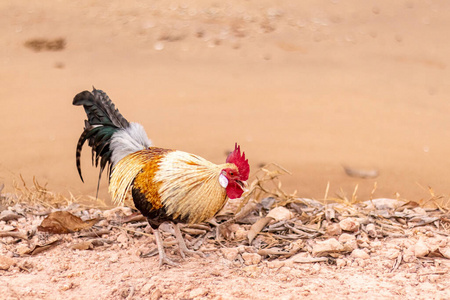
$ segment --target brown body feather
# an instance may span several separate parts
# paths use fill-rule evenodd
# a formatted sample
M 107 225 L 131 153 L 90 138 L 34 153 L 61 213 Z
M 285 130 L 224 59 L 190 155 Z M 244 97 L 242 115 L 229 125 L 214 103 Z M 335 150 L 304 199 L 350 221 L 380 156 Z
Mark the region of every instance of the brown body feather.
M 226 190 L 219 184 L 219 176 L 222 169 L 227 168 L 238 169 L 234 164 L 229 164 L 216 165 L 200 157 L 185 152 L 170 150 L 154 147 L 136 152 L 125 157 L 114 167 L 112 174 L 109 188 L 114 202 L 122 204 L 127 195 L 131 193 L 136 207 L 146 216 L 153 227 L 157 227 L 161 222 L 168 221 L 195 223 L 204 221 L 211 218 L 220 211 L 227 201 Z

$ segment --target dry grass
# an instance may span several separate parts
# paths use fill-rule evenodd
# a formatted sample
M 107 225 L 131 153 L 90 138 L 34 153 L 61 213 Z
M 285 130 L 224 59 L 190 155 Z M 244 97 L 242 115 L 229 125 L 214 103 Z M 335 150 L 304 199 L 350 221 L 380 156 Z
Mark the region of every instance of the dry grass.
M 23 177 L 19 174 L 19 180 L 14 182 L 14 193 L 8 194 L 2 194 L 4 185 L 0 185 L 0 204 L 6 206 L 18 203 L 24 203 L 32 205 L 41 205 L 47 208 L 56 208 L 70 205 L 74 203 L 87 207 L 106 208 L 112 207 L 101 199 L 96 198 L 92 196 L 75 196 L 69 192 L 69 197 L 51 191 L 47 188 L 47 184 L 41 185 L 35 177 L 33 177 L 32 184 L 28 184 Z M 270 163 L 257 170 L 251 177 L 254 178 L 249 187 L 242 201 L 235 212 L 238 213 L 251 200 L 258 202 L 266 198 L 271 197 L 275 199 L 273 206 L 285 206 L 291 203 L 300 203 L 308 205 L 306 199 L 302 198 L 297 195 L 297 191 L 290 193 L 284 190 L 281 182 L 280 177 L 291 174 L 287 169 L 275 163 Z M 330 183 L 327 184 L 323 199 L 314 199 L 324 204 L 339 203 L 348 206 L 352 206 L 363 201 L 372 200 L 378 184 L 375 182 L 369 199 L 362 199 L 358 198 L 358 185 L 356 185 L 351 195 L 347 195 L 342 189 L 336 196 L 329 196 Z M 421 187 L 429 192 L 430 197 L 416 202 L 422 207 L 427 208 L 437 208 L 445 213 L 450 212 L 450 197 L 438 194 L 430 187 L 427 188 Z M 410 200 L 401 198 L 398 193 L 395 199 L 407 202 Z
M 0 186 L 0 204 L 4 206 L 8 206 L 20 203 L 24 203 L 30 205 L 40 205 L 46 208 L 54 209 L 56 208 L 68 206 L 74 203 L 87 207 L 104 207 L 104 208 L 108 207 L 104 201 L 91 196 L 80 196 L 76 197 L 71 193 L 69 191 L 70 197 L 67 197 L 59 193 L 53 192 L 47 189 L 47 184 L 41 185 L 34 176 L 30 186 L 20 174 L 19 177 L 20 181 L 14 181 L 14 193 L 8 194 L 2 194 L 3 185 Z
M 292 174 L 287 169 L 275 163 L 271 163 L 262 167 L 253 174 L 254 179 L 249 188 L 248 192 L 245 194 L 244 199 L 237 209 L 236 213 L 240 212 L 243 207 L 252 199 L 256 202 L 260 202 L 263 198 L 271 197 L 275 198 L 274 206 L 285 206 L 290 203 L 296 203 L 309 204 L 304 199 L 297 196 L 297 191 L 290 193 L 283 190 L 280 176 Z M 369 199 L 360 199 L 358 196 L 358 183 L 355 187 L 351 195 L 347 195 L 341 187 L 339 194 L 333 196 L 329 196 L 330 184 L 328 181 L 323 199 L 314 199 L 324 204 L 339 203 L 348 206 L 354 206 L 354 205 L 367 200 L 372 201 L 377 188 L 377 182 L 375 182 L 372 190 Z M 450 198 L 447 196 L 436 194 L 432 188 L 428 186 L 428 191 L 431 196 L 427 199 L 423 199 L 417 202 L 420 207 L 429 208 L 437 208 L 445 213 L 450 211 Z M 395 199 L 406 203 L 411 201 L 403 198 L 397 193 Z

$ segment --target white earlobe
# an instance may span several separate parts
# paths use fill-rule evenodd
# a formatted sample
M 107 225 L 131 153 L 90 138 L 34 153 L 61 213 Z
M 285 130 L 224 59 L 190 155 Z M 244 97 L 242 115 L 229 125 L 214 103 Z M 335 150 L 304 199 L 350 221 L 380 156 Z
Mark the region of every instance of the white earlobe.
M 228 186 L 228 182 L 229 183 L 227 178 L 222 174 L 220 174 L 219 177 L 219 182 L 222 187 L 225 188 Z

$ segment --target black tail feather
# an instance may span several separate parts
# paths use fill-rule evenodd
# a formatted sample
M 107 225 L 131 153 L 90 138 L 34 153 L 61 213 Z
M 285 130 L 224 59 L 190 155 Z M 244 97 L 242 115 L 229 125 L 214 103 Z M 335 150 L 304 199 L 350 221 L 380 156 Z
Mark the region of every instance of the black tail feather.
M 107 95 L 103 91 L 94 89 L 93 92 L 85 91 L 78 94 L 74 97 L 73 104 L 77 106 L 83 105 L 88 118 L 85 122 L 85 127 L 78 141 L 76 149 L 76 165 L 80 178 L 84 183 L 81 170 L 81 153 L 84 143 L 89 139 L 89 146 L 92 147 L 92 164 L 96 166 L 100 165 L 99 176 L 97 190 L 97 196 L 102 173 L 107 165 L 108 167 L 108 176 L 111 171 L 111 156 L 112 152 L 109 147 L 112 135 L 118 130 L 129 126 L 129 122 L 123 117 Z

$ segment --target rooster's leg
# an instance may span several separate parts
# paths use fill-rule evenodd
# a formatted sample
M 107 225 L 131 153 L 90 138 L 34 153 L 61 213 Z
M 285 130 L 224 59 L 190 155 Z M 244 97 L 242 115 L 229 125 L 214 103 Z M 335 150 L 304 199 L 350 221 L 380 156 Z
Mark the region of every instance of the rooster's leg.
M 194 255 L 200 255 L 201 257 L 205 257 L 205 255 L 200 251 L 196 251 L 188 249 L 182 236 L 178 222 L 174 227 L 175 236 L 179 244 L 179 247 L 180 253 L 184 260 L 185 256 L 185 254 Z
M 167 257 L 164 250 L 164 247 L 160 232 L 159 233 L 159 229 L 155 229 L 153 230 L 157 246 L 159 254 L 159 267 L 161 268 L 163 264 L 167 264 L 173 266 L 177 266 L 179 265 L 168 258 Z

